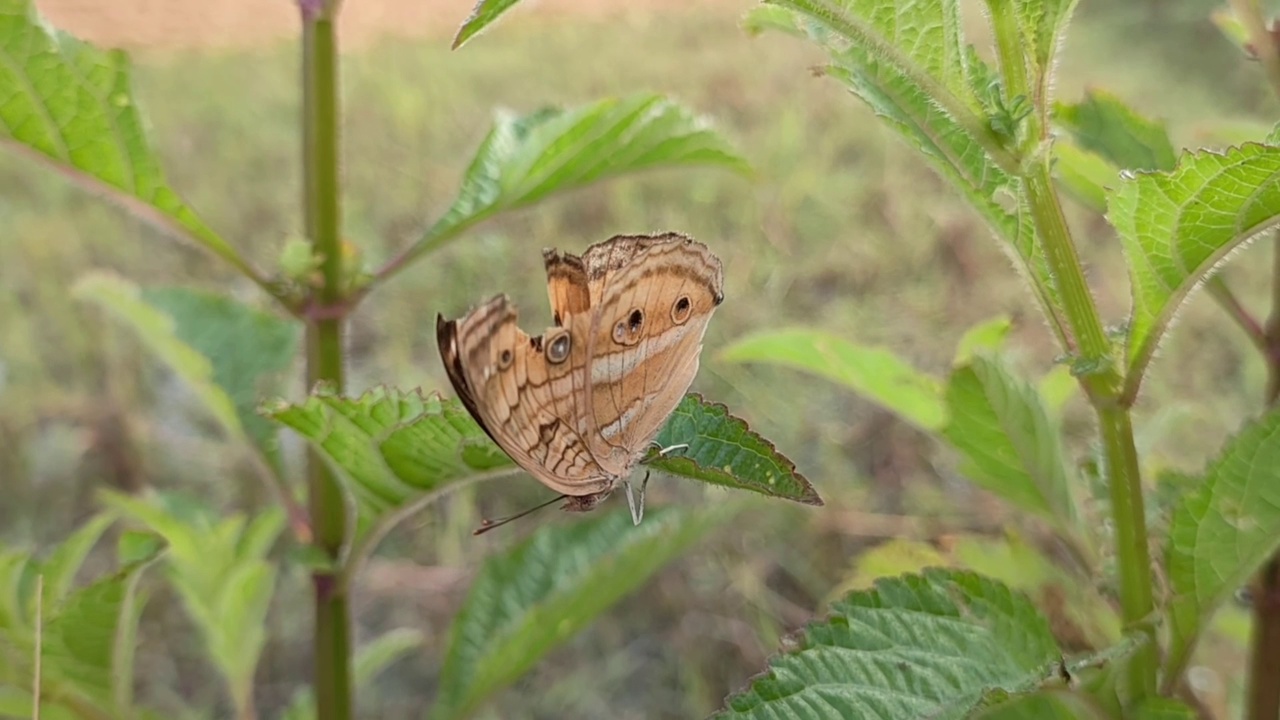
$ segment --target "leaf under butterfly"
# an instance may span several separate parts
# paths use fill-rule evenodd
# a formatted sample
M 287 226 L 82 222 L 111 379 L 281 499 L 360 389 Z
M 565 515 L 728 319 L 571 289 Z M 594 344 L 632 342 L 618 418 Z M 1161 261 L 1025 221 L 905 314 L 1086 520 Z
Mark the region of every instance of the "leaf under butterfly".
M 653 574 L 733 515 L 735 504 L 721 504 L 713 508 L 665 508 L 649 512 L 640 525 L 633 525 L 627 513 L 611 513 L 576 522 L 543 526 L 525 542 L 485 562 L 453 624 L 438 687 L 437 700 L 430 716 L 438 720 L 451 720 L 469 716 L 492 694 L 515 681 L 551 650 L 567 641 L 612 605 L 645 583 Z

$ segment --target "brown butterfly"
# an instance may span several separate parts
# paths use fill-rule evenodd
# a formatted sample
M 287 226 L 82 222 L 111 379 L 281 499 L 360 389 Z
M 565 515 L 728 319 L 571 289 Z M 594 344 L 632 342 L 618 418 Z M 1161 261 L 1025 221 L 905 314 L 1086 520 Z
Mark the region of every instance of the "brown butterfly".
M 690 386 L 697 372 L 704 331 L 715 309 L 723 300 L 721 262 L 705 245 L 679 233 L 616 237 L 589 247 L 580 257 L 554 250 L 543 250 L 554 326 L 533 338 L 518 327 L 516 308 L 501 294 L 453 322 L 437 316 L 438 344 L 445 368 L 462 403 L 488 435 L 522 468 L 550 488 L 567 496 L 566 510 L 587 511 L 601 503 L 621 481 L 626 486 L 633 517 L 637 524 L 643 511 L 643 492 L 638 511 L 628 478 Z

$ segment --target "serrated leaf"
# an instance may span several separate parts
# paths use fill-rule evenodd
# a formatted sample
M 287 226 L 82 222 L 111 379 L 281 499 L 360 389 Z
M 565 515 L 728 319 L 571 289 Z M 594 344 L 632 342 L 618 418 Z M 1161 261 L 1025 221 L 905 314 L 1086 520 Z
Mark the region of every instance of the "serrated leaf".
M 831 56 L 833 62 L 824 73 L 839 80 L 924 156 L 942 176 L 952 182 L 1006 244 L 1023 275 L 1028 279 L 1044 313 L 1059 335 L 1065 334 L 1061 302 L 1041 246 L 1037 241 L 1020 180 L 1002 169 L 1015 163 L 988 122 L 978 92 L 987 92 L 997 76 L 975 54 L 965 51 L 955 2 L 947 0 L 766 0 L 767 4 L 787 8 L 797 15 L 796 25 Z
M 114 520 L 112 516 L 98 513 L 82 523 L 41 563 L 39 572 L 44 576 L 44 606 L 47 611 L 52 610 L 65 599 L 72 586 L 73 581 L 89 552 Z
M 1108 216 L 1121 238 L 1129 266 L 1133 297 L 1126 348 L 1127 373 L 1123 399 L 1131 403 L 1137 396 L 1145 371 L 1159 343 L 1183 301 L 1235 248 L 1280 223 L 1280 149 L 1252 143 L 1220 152 L 1204 151 L 1184 154 L 1173 173 L 1142 173 L 1124 180 L 1116 190 L 1109 193 Z
M 780 453 L 772 443 L 750 429 L 745 421 L 732 415 L 723 404 L 706 402 L 700 395 L 690 394 L 684 397 L 654 441 L 663 448 L 686 445 L 685 449 L 647 461 L 645 466 L 673 475 L 791 500 L 810 505 L 824 505 L 819 494 L 788 458 Z
M 139 218 L 198 243 L 251 277 L 256 277 L 246 260 L 192 211 L 166 181 L 157 156 L 146 137 L 144 121 L 133 96 L 128 57 L 120 51 L 105 52 L 55 29 L 40 16 L 31 0 L 0 0 L 0 45 L 4 46 L 6 61 L 0 69 L 0 140 L 46 161 L 93 190 L 103 193 Z
M 946 423 L 946 409 L 938 380 L 915 369 L 888 350 L 858 345 L 819 330 L 785 329 L 755 334 L 741 339 L 721 351 L 719 358 L 735 362 L 758 362 L 786 366 L 815 374 L 841 384 L 926 431 L 936 431 Z
M 1052 169 L 1057 183 L 1088 208 L 1100 214 L 1106 213 L 1106 190 L 1119 185 L 1119 170 L 1098 154 L 1082 149 L 1068 141 L 1058 141 L 1053 144 L 1054 161 Z
M 141 341 L 172 371 L 186 382 L 208 412 L 233 439 L 244 439 L 244 432 L 232 400 L 214 380 L 214 369 L 209 359 L 179 339 L 177 327 L 172 317 L 147 303 L 136 285 L 120 277 L 103 273 L 89 273 L 73 286 L 73 293 L 76 297 L 93 302 L 107 311 L 136 333 Z
M 833 605 L 828 619 L 808 625 L 795 640 L 793 648 L 771 659 L 768 671 L 743 691 L 730 697 L 718 719 L 742 718 L 777 720 L 785 718 L 962 718 L 979 704 L 986 692 L 996 688 L 1012 693 L 1036 688 L 1052 674 L 1061 656 L 1048 625 L 1025 596 L 973 573 L 934 569 L 915 575 L 881 579 L 872 590 L 855 592 Z
M 240 513 L 219 517 L 206 507 L 191 504 L 175 494 L 144 499 L 106 491 L 101 493 L 103 503 L 163 537 L 168 546 L 163 562 L 165 573 L 203 637 L 214 665 L 226 680 L 236 707 L 243 710 L 250 701 L 252 680 L 265 639 L 265 618 L 274 588 L 275 568 L 265 557 L 284 524 L 283 512 L 274 507 L 250 519 Z
M 475 5 L 470 15 L 460 26 L 452 42 L 452 49 L 456 49 L 478 34 L 495 21 L 508 10 L 517 4 L 520 0 L 477 0 Z
M 209 359 L 212 366 L 211 380 L 227 394 L 246 433 L 278 472 L 280 460 L 275 435 L 275 426 L 255 411 L 264 390 L 263 382 L 287 370 L 296 356 L 300 327 L 280 317 L 251 308 L 224 295 L 187 288 L 143 288 L 140 299 L 172 317 L 175 338 Z
M 432 718 L 443 720 L 467 717 L 495 692 L 515 681 L 544 655 L 565 641 L 732 515 L 732 504 L 707 512 L 684 508 L 665 508 L 648 514 L 637 527 L 625 513 L 614 513 L 570 524 L 545 526 L 515 549 L 486 561 L 452 627 Z
M 423 395 L 418 391 L 403 391 L 379 386 L 354 399 L 342 397 L 325 388 L 315 391 L 301 406 L 279 402 L 264 408 L 266 416 L 294 430 L 323 455 L 352 493 L 362 515 L 372 518 L 400 506 L 419 495 L 474 475 L 513 464 L 493 443 L 458 402 Z
M 503 211 L 527 206 L 548 196 L 621 175 L 653 168 L 698 165 L 719 167 L 745 174 L 750 171 L 746 160 L 704 119 L 682 106 L 659 95 L 646 94 L 610 99 L 568 110 L 544 109 L 521 117 L 505 111 L 496 114 L 493 127 L 483 141 L 464 176 L 460 193 L 452 205 L 392 267 L 398 270 L 414 258 L 448 242 L 468 228 Z
M 1018 0 L 1013 4 L 1030 50 L 1027 54 L 1034 64 L 1033 68 L 1038 86 L 1042 88 L 1040 95 L 1047 100 L 1047 93 L 1042 89 L 1048 87 L 1055 62 L 1054 57 L 1059 48 L 1068 22 L 1076 4 L 1076 0 Z
M 1132 170 L 1172 170 L 1177 162 L 1176 152 L 1164 124 L 1142 116 L 1116 96 L 1101 90 L 1094 89 L 1086 92 L 1085 100 L 1074 104 L 1059 103 L 1055 107 L 1055 120 L 1071 133 L 1080 147 L 1099 156 L 1118 168 Z
M 972 481 L 1018 507 L 1048 520 L 1060 528 L 1071 528 L 1075 525 L 1076 511 L 1059 431 L 1035 389 L 1023 380 L 1017 378 L 995 358 L 975 355 L 968 364 L 957 368 L 952 375 L 945 395 L 951 419 L 942 433 L 963 456 L 961 472 Z
M 265 409 L 267 415 L 298 432 L 323 454 L 351 490 L 364 517 L 378 517 L 427 492 L 482 473 L 511 466 L 512 462 L 485 434 L 458 401 L 378 387 L 355 399 L 340 397 L 322 388 L 301 405 L 279 403 Z M 686 444 L 690 447 L 651 461 L 649 467 L 669 474 L 819 505 L 820 501 L 811 485 L 795 469 L 794 464 L 720 405 L 710 404 L 693 395 L 685 397 L 655 440 L 664 447 Z
M 1171 519 L 1166 555 L 1168 580 L 1172 594 L 1170 613 L 1171 640 L 1167 655 L 1165 677 L 1179 678 L 1202 629 L 1219 605 L 1246 582 L 1280 547 L 1280 412 L 1273 411 L 1258 421 L 1253 422 L 1228 441 L 1216 459 L 1208 467 L 1196 489 L 1182 497 Z

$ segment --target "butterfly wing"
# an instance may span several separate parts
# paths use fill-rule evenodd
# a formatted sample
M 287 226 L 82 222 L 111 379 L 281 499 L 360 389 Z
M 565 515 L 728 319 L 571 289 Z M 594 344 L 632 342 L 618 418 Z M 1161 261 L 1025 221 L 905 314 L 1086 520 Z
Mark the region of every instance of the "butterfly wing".
M 580 431 L 596 461 L 609 473 L 625 478 L 682 399 L 697 373 L 702 340 L 711 315 L 723 299 L 723 275 L 720 260 L 704 245 L 676 232 L 657 235 L 619 236 L 589 248 L 581 258 L 590 297 L 590 327 L 587 332 L 588 374 L 582 401 L 591 423 L 588 431 Z
M 517 311 L 505 296 L 498 296 L 454 322 L 437 317 L 437 339 L 446 371 L 462 403 L 491 438 L 522 468 L 552 489 L 571 496 L 591 496 L 611 491 L 614 481 L 594 459 L 576 424 L 575 388 L 585 383 L 585 347 L 576 347 L 566 330 L 554 327 L 543 336 L 531 337 L 517 326 Z

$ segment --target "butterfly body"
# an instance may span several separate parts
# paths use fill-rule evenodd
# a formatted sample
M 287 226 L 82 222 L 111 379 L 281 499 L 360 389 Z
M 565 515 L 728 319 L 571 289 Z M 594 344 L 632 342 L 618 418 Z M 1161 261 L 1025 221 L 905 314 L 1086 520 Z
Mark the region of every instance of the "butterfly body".
M 543 252 L 554 325 L 535 338 L 518 328 L 516 308 L 501 294 L 454 321 L 437 318 L 437 337 L 445 369 L 462 403 L 490 437 L 524 469 L 547 486 L 568 496 L 565 510 L 588 510 L 596 506 L 629 476 L 688 389 L 698 369 L 702 339 L 710 317 L 723 298 L 721 262 L 706 246 L 676 232 L 656 235 L 618 236 L 589 247 L 580 257 L 550 249 Z

